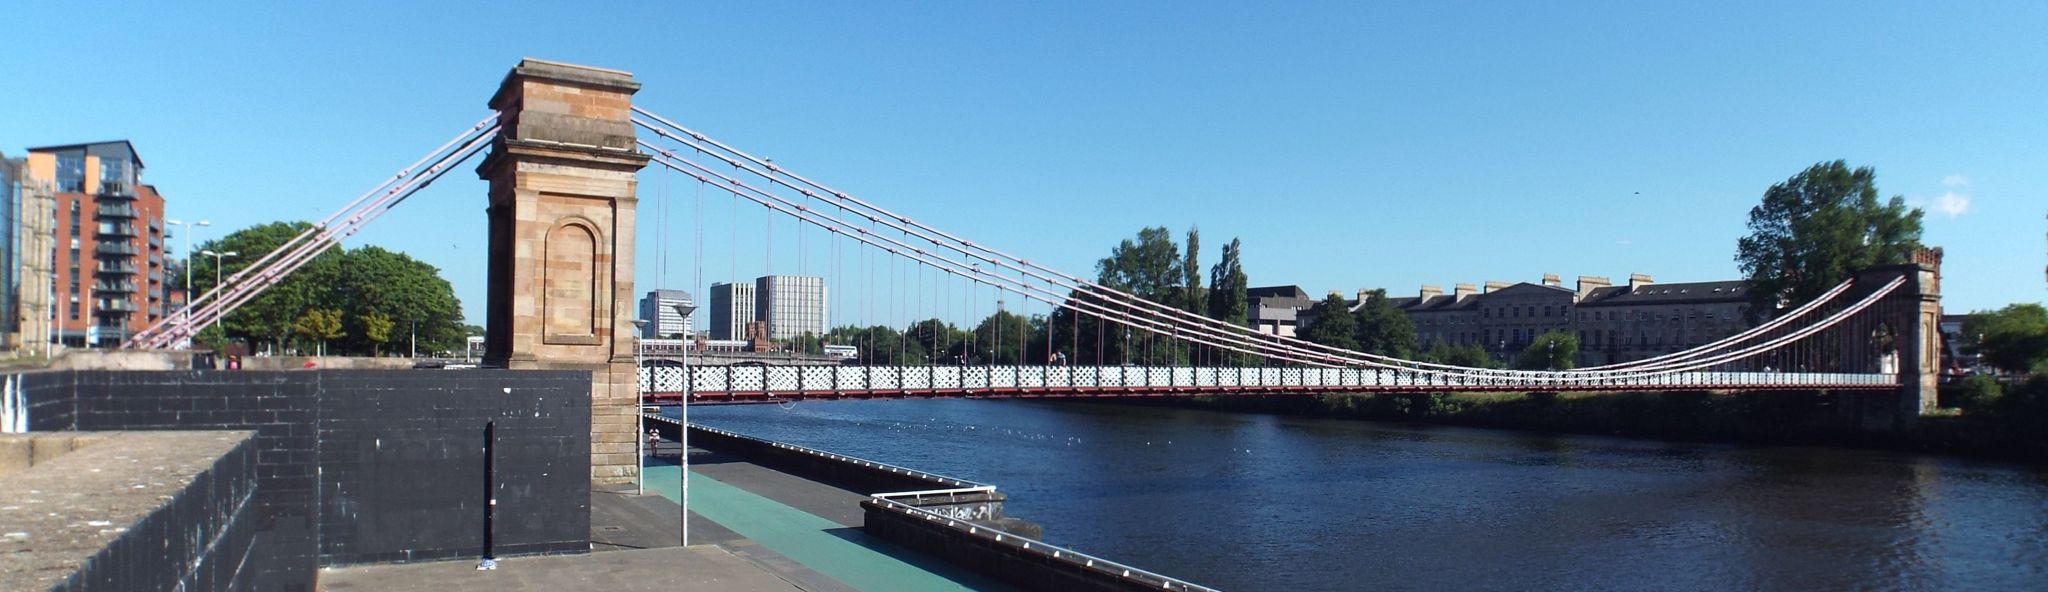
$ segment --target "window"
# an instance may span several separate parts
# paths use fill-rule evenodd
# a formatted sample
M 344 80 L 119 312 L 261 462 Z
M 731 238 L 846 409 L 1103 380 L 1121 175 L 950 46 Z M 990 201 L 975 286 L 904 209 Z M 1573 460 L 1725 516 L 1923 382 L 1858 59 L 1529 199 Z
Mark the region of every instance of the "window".
M 1521 309 L 1516 307 L 1510 307 L 1511 316 L 1515 318 L 1519 318 Z
M 56 162 L 57 188 L 58 192 L 82 192 L 84 176 L 84 157 L 81 153 L 77 155 L 59 155 Z
M 1545 305 L 1543 308 L 1543 316 L 1547 318 L 1553 316 L 1553 307 L 1550 305 Z

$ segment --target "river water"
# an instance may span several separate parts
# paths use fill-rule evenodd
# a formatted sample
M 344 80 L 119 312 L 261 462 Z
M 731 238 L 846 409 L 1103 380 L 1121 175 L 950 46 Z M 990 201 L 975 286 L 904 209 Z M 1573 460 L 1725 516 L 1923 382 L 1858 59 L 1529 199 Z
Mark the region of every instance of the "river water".
M 1010 496 L 1005 513 L 1043 524 L 1048 542 L 1224 590 L 1776 589 L 2048 590 L 2048 469 L 1900 453 L 1793 447 L 1743 447 L 1109 405 L 1022 401 L 910 400 L 824 402 L 691 408 L 695 423 L 997 485 Z

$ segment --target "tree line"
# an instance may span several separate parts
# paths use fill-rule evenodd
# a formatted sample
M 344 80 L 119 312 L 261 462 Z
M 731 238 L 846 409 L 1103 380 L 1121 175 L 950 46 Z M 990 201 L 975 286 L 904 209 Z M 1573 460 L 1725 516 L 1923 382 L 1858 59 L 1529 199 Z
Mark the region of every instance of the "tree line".
M 473 329 L 462 324 L 461 304 L 437 268 L 399 252 L 372 245 L 349 249 L 337 247 L 309 260 L 307 264 L 226 316 L 220 324 L 201 331 L 198 341 L 218 349 L 239 341 L 254 351 L 294 351 L 332 355 L 375 355 L 405 351 L 415 344 L 420 352 L 462 352 Z M 215 286 L 216 278 L 227 279 L 311 227 L 306 221 L 261 223 L 200 244 L 190 256 L 192 295 L 203 294 Z M 205 251 L 235 254 L 221 259 L 197 254 Z

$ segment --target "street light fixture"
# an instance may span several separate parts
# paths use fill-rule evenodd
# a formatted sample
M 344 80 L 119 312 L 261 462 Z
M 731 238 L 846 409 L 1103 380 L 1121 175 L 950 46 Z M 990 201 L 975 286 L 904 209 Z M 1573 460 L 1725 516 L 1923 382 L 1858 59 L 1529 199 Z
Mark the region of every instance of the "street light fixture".
M 184 270 L 184 290 L 185 294 L 184 303 L 181 307 L 181 314 L 184 320 L 180 322 L 181 327 L 190 324 L 190 304 L 193 298 L 193 290 L 191 282 L 191 241 L 196 227 L 206 227 L 211 226 L 210 221 L 204 220 L 195 221 L 188 226 L 185 222 L 175 219 L 166 219 L 165 224 L 187 227 L 179 233 L 184 235 L 184 262 L 182 266 Z
M 217 290 L 220 286 L 222 274 L 222 262 L 224 258 L 237 256 L 240 254 L 235 251 L 217 252 L 210 250 L 202 250 L 199 254 L 213 257 L 216 261 L 215 269 L 216 273 L 216 282 L 213 289 Z M 220 316 L 216 316 L 214 322 L 214 327 L 219 330 Z M 223 332 L 222 339 L 226 338 Z
M 683 318 L 685 342 L 682 349 L 682 394 L 679 406 L 679 448 L 678 459 L 680 479 L 679 502 L 681 509 L 681 547 L 688 548 L 688 495 L 687 491 L 689 470 L 688 461 L 688 406 L 691 396 L 692 382 L 689 361 L 691 323 L 690 316 L 697 307 L 689 303 L 678 303 L 670 306 Z

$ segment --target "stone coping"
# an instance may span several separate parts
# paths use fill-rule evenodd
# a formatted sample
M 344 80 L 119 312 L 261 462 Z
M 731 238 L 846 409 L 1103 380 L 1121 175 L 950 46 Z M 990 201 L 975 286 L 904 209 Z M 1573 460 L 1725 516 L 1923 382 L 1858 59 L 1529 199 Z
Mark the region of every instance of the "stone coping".
M 140 520 L 154 512 L 197 477 L 214 467 L 219 459 L 253 437 L 253 431 L 166 431 L 158 432 L 44 432 L 27 435 L 36 438 L 98 439 L 93 443 L 52 458 L 42 459 L 21 472 L 0 479 L 0 590 L 45 590 L 63 581 Z

